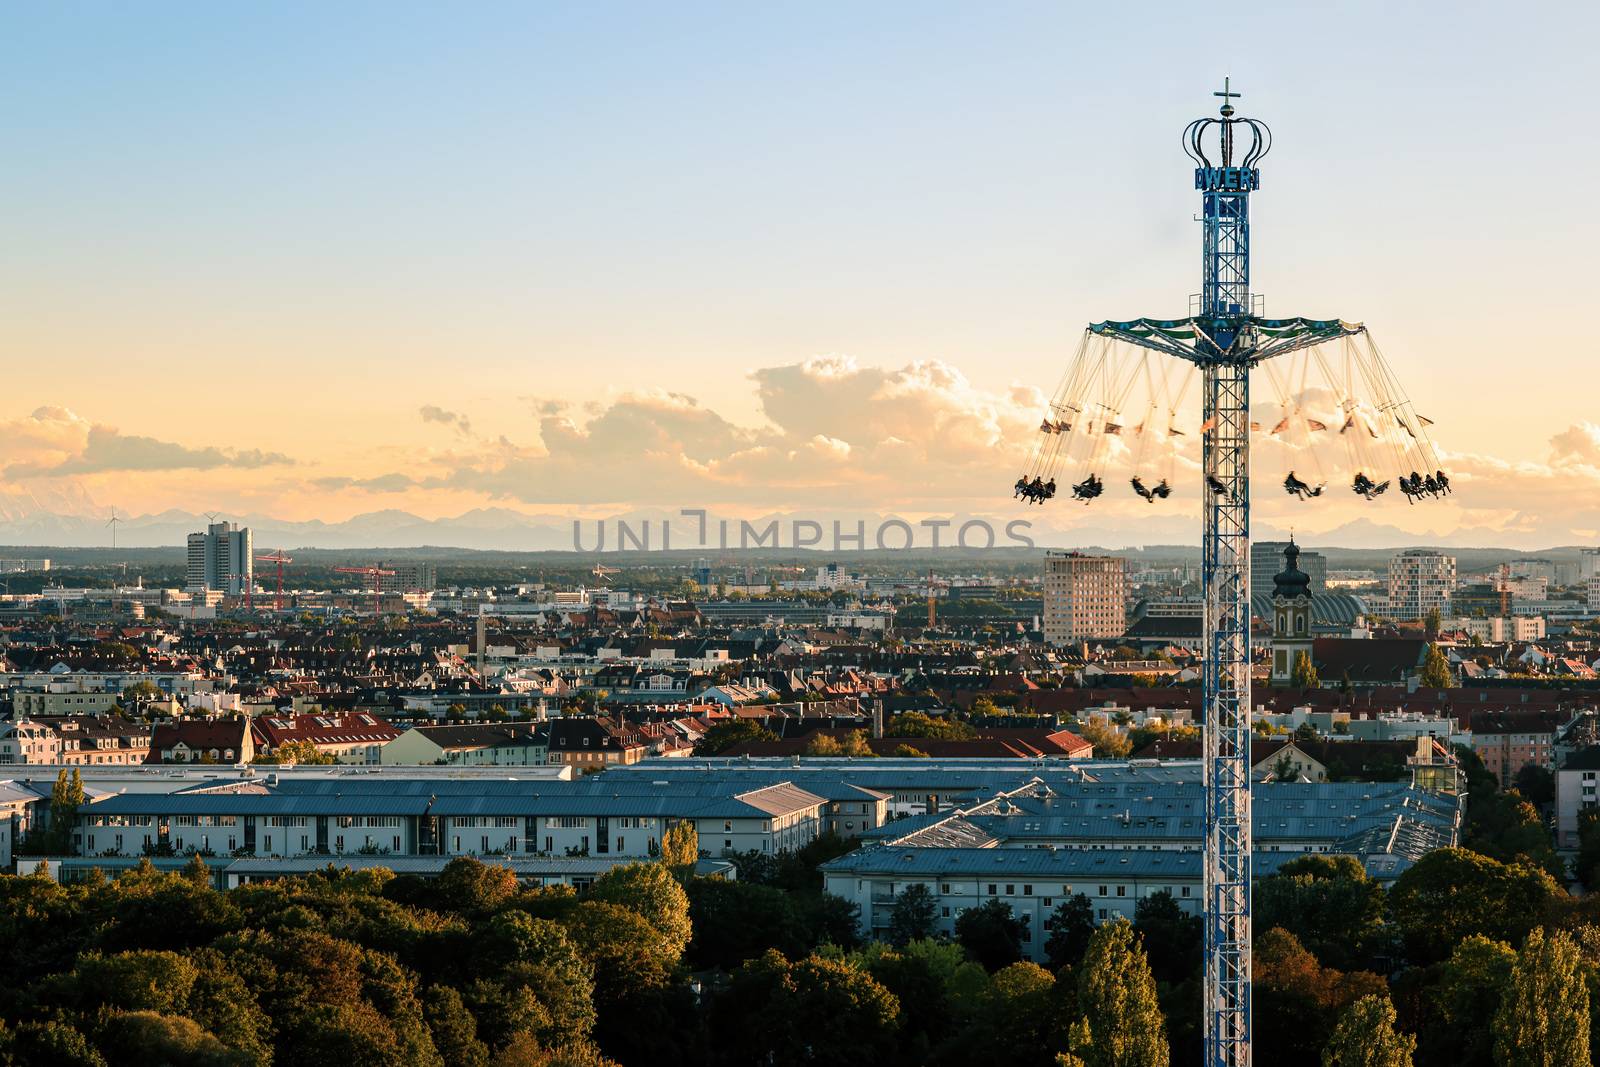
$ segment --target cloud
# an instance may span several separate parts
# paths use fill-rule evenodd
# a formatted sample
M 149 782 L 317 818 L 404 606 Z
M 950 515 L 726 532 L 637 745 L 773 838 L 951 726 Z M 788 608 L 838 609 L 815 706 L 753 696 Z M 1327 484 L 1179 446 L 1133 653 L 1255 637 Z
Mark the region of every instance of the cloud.
M 434 405 L 425 405 L 420 408 L 420 415 L 424 422 L 440 423 L 451 427 L 461 434 L 470 437 L 471 431 L 470 419 L 466 415 L 450 411 Z
M 1591 464 L 1600 464 L 1600 426 L 1585 421 L 1574 425 L 1550 438 L 1553 461 L 1574 460 Z
M 753 375 L 765 425 L 753 428 L 738 425 L 684 393 L 671 391 L 634 392 L 578 412 L 555 402 L 537 406 L 538 445 L 501 439 L 478 448 L 435 457 L 423 486 L 471 491 L 531 503 L 717 503 L 896 506 L 1003 493 L 1033 443 L 1026 432 L 1037 424 L 1041 401 L 1038 391 L 1017 387 L 997 396 L 975 388 L 958 369 L 937 361 L 919 361 L 894 370 L 864 367 L 845 357 L 827 357 L 758 371 Z
M 374 477 L 360 478 L 344 476 L 330 476 L 313 479 L 311 484 L 320 489 L 331 491 L 354 490 L 375 493 L 395 493 L 407 491 L 415 487 L 418 483 L 412 477 L 398 473 L 390 473 Z
M 252 469 L 293 463 L 287 455 L 255 449 L 237 449 L 212 446 L 195 448 L 146 436 L 126 434 L 113 427 L 89 423 L 66 408 L 49 406 L 36 409 L 31 415 L 0 427 L 0 453 L 7 461 L 5 476 L 14 479 L 96 474 L 108 472 L 146 472 L 227 468 Z

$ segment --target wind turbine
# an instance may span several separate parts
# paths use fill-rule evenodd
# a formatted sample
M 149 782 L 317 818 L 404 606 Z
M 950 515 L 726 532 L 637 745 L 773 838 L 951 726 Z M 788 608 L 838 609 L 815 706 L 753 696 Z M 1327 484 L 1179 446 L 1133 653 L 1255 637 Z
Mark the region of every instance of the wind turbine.
M 116 537 L 118 524 L 121 520 L 117 515 L 114 506 L 111 510 L 111 516 L 106 525 L 111 529 L 111 546 L 114 550 L 117 546 Z

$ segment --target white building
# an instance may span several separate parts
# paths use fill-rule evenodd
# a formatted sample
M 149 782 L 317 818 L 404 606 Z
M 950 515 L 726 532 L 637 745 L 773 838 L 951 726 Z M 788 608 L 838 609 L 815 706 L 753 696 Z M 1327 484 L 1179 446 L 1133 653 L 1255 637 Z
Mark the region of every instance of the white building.
M 1441 629 L 1448 631 L 1464 631 L 1481 643 L 1523 642 L 1540 640 L 1546 636 L 1546 621 L 1543 617 L 1518 615 L 1509 617 L 1460 617 L 1443 619 Z
M 1388 574 L 1388 613 L 1398 620 L 1417 620 L 1425 618 L 1432 611 L 1444 612 L 1456 583 L 1456 559 L 1428 549 L 1412 549 L 1391 557 Z
M 1127 631 L 1125 560 L 1119 557 L 1094 557 L 1075 552 L 1046 551 L 1043 595 L 1045 640 L 1048 644 L 1063 645 L 1084 639 L 1118 638 Z
M 253 582 L 253 547 L 251 531 L 234 523 L 211 523 L 205 532 L 188 535 L 186 588 L 190 590 L 219 590 L 230 595 L 242 595 Z

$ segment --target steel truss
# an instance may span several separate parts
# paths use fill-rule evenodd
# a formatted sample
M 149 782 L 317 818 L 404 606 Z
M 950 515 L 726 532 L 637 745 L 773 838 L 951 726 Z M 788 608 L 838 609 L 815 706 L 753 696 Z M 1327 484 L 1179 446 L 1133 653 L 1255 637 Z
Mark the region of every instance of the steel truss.
M 1203 460 L 1206 485 L 1203 504 L 1204 686 L 1203 771 L 1206 794 L 1204 865 L 1204 1061 L 1208 1067 L 1246 1067 L 1251 1061 L 1251 863 L 1250 728 L 1249 482 L 1250 464 L 1249 379 L 1251 368 L 1266 360 L 1341 337 L 1363 334 L 1364 326 L 1339 320 L 1269 319 L 1253 314 L 1250 286 L 1249 194 L 1260 186 L 1256 165 L 1270 144 L 1270 131 L 1258 121 L 1233 117 L 1232 92 L 1225 89 L 1221 119 L 1199 119 L 1185 131 L 1185 147 L 1196 163 L 1195 184 L 1203 193 L 1202 285 L 1198 315 L 1180 319 L 1142 319 L 1091 324 L 1089 331 L 1194 363 L 1203 371 Z M 1209 131 L 1219 135 L 1220 158 L 1214 162 L 1203 142 Z

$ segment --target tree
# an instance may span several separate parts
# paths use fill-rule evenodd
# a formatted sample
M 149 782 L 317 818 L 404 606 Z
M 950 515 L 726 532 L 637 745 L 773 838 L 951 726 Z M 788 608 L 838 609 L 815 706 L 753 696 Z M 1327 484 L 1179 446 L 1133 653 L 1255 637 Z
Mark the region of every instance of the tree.
M 896 758 L 928 758 L 929 754 L 908 744 L 903 743 L 896 746 L 891 755 Z
M 1436 607 L 1431 609 L 1424 615 L 1424 625 L 1425 633 L 1431 638 L 1436 637 L 1440 631 L 1442 622 L 1441 611 Z
M 1492 1063 L 1493 1041 L 1492 1026 L 1516 960 L 1516 952 L 1505 943 L 1473 934 L 1456 945 L 1449 959 L 1437 967 L 1437 981 L 1425 989 L 1418 1014 L 1421 1045 L 1431 1062 L 1467 1065 L 1486 1065 Z
M 1136 904 L 1133 922 L 1153 974 L 1161 982 L 1176 984 L 1200 969 L 1202 962 L 1203 922 L 1199 916 L 1185 913 L 1169 890 L 1162 890 L 1139 900 Z
M 1508 985 L 1493 1024 L 1496 1062 L 1504 1067 L 1553 1067 L 1571 1064 L 1587 1064 L 1590 1060 L 1590 1001 L 1579 950 L 1568 935 L 1559 931 L 1547 935 L 1543 929 L 1534 929 L 1516 958 Z
M 1388 895 L 1389 910 L 1403 937 L 1412 962 L 1424 964 L 1446 959 L 1457 944 L 1474 933 L 1516 944 L 1535 926 L 1548 906 L 1564 894 L 1546 871 L 1518 864 L 1509 865 L 1465 849 L 1451 848 L 1429 852 L 1399 876 Z
M 890 943 L 901 948 L 911 941 L 931 938 L 935 931 L 937 908 L 934 896 L 925 884 L 914 883 L 902 889 L 896 898 L 892 909 L 888 934 Z
M 1088 1067 L 1165 1067 L 1169 1060 L 1169 1050 L 1153 977 L 1144 953 L 1131 924 L 1120 918 L 1102 924 L 1092 937 L 1079 971 L 1077 1005 L 1081 1017 L 1079 1046 L 1072 1049 Z
M 1330 1039 L 1322 1054 L 1322 1067 L 1411 1067 L 1417 1039 L 1395 1030 L 1396 1011 L 1386 996 L 1368 995 L 1357 1000 L 1342 1013 Z
M 976 737 L 977 731 L 968 723 L 948 718 L 936 718 L 921 712 L 912 711 L 894 715 L 884 729 L 885 736 L 897 738 L 911 738 L 916 737 L 936 739 L 963 740 Z M 990 715 L 998 713 L 990 701 Z M 976 705 L 973 710 L 977 713 Z
M 1600 809 L 1591 808 L 1580 811 L 1578 817 L 1579 852 L 1575 862 L 1575 872 L 1578 877 L 1591 892 L 1600 887 Z
M 1314 725 L 1308 721 L 1301 724 L 1292 732 L 1292 740 L 1299 742 L 1313 742 L 1318 740 L 1319 736 Z
M 835 757 L 842 754 L 842 747 L 839 741 L 821 730 L 817 730 L 809 736 L 803 753 L 808 756 L 821 757 Z
M 1076 966 L 1087 949 L 1096 927 L 1091 900 L 1086 895 L 1080 893 L 1069 896 L 1057 905 L 1048 922 L 1049 932 L 1044 947 L 1047 960 L 1052 970 L 1059 970 L 1064 966 Z
M 1427 649 L 1419 682 L 1420 686 L 1428 688 L 1451 688 L 1457 683 L 1450 666 L 1448 659 L 1438 647 L 1430 644 Z
M 609 1009 L 615 1009 L 644 994 L 664 987 L 681 957 L 682 947 L 658 931 L 646 917 L 621 905 L 584 898 L 563 921 L 570 938 L 593 968 L 596 1006 L 603 1021 Z
M 1548 768 L 1532 763 L 1524 765 L 1515 776 L 1515 790 L 1537 807 L 1542 808 L 1552 803 L 1555 798 L 1555 785 L 1553 773 Z
M 587 896 L 588 901 L 615 904 L 643 918 L 663 936 L 673 948 L 674 957 L 681 956 L 691 937 L 688 899 L 682 886 L 663 866 L 653 863 L 631 863 L 614 866 L 594 881 Z
M 430 887 L 436 906 L 452 911 L 464 913 L 485 912 L 495 908 L 515 895 L 519 889 L 515 873 L 508 867 L 486 864 L 469 857 L 457 857 L 446 864 L 439 876 Z
M 1523 863 L 1541 868 L 1560 880 L 1565 877 L 1565 866 L 1554 850 L 1548 829 L 1536 808 L 1519 794 L 1477 791 L 1469 797 L 1463 835 L 1463 846 L 1506 863 Z
M 1014 916 L 1010 904 L 997 898 L 992 898 L 981 905 L 969 908 L 955 920 L 956 937 L 974 961 L 991 971 L 1018 961 L 1021 957 L 1022 934 L 1026 928 L 1025 922 Z
M 1302 689 L 1314 689 L 1320 687 L 1320 679 L 1317 671 L 1307 651 L 1299 651 L 1296 656 L 1291 675 L 1291 686 Z
M 49 849 L 56 854 L 63 854 L 70 851 L 78 811 L 85 801 L 86 796 L 79 770 L 75 767 L 69 772 L 64 769 L 60 771 L 52 788 L 50 804 Z
M 1362 862 L 1350 856 L 1307 855 L 1284 864 L 1277 872 L 1256 882 L 1252 901 L 1253 921 L 1259 930 L 1281 928 L 1291 933 L 1324 964 L 1344 969 L 1362 966 L 1382 938 L 1385 903 L 1384 889 L 1377 881 L 1368 877 Z
M 1081 721 L 1074 729 L 1077 734 L 1094 746 L 1094 755 L 1099 758 L 1119 759 L 1127 757 L 1132 752 L 1130 740 L 1127 736 L 1106 725 L 1094 720 Z
M 450 1067 L 486 1067 L 489 1061 L 489 1049 L 477 1036 L 477 1023 L 457 990 L 451 986 L 436 985 L 428 988 L 423 995 L 424 1012 L 435 1046 Z
M 696 878 L 687 883 L 693 937 L 686 954 L 691 967 L 696 969 L 721 968 L 735 971 L 743 961 L 759 956 L 768 949 L 776 949 L 790 957 L 802 955 L 811 947 L 810 931 L 796 909 L 796 896 L 773 887 L 740 879 Z
M 321 750 L 312 741 L 301 739 L 292 739 L 281 744 L 269 753 L 256 756 L 251 762 L 261 764 L 300 765 L 332 765 L 337 762 L 334 756 Z
M 683 820 L 668 829 L 662 837 L 660 862 L 682 879 L 692 874 L 699 857 L 698 833 L 692 820 Z
M 1252 1007 L 1256 1055 L 1264 1063 L 1314 1062 L 1328 1041 L 1340 1011 L 1365 994 L 1385 995 L 1385 982 L 1378 975 L 1363 971 L 1346 972 L 1323 966 L 1293 935 L 1276 927 L 1256 936 L 1254 943 Z
M 696 756 L 719 755 L 737 746 L 752 742 L 778 741 L 778 736 L 761 723 L 751 719 L 737 719 L 712 726 L 695 744 Z
M 803 1064 L 830 1064 L 853 1067 L 892 1061 L 901 1010 L 898 998 L 869 974 L 843 961 L 813 956 L 792 962 L 774 950 L 757 959 L 746 962 L 712 1006 L 711 1024 L 713 1031 L 727 1036 L 720 1043 L 721 1061 L 728 1064 L 764 1063 L 777 1067 L 796 1067 Z

